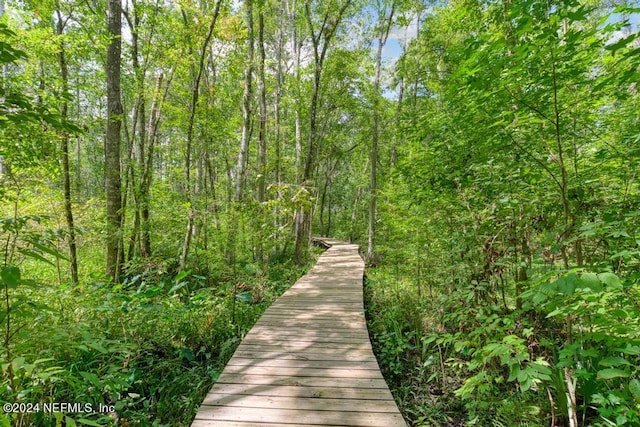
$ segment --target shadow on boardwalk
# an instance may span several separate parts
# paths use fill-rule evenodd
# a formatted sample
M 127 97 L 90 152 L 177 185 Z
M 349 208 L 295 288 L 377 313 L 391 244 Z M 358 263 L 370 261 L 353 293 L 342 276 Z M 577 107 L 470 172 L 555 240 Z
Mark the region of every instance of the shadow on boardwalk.
M 362 284 L 364 265 L 356 246 L 329 239 L 325 239 L 330 248 L 322 255 L 312 270 L 302 278 L 270 307 L 247 335 L 204 400 L 192 426 L 242 427 L 257 426 L 273 427 L 282 426 L 348 426 L 383 427 L 406 426 L 382 376 L 371 348 L 364 315 Z

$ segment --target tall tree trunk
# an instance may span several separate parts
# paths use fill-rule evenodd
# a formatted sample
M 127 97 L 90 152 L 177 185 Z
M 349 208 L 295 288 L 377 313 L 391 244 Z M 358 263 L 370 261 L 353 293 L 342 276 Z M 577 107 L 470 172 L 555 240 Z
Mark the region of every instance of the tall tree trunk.
M 560 169 L 561 177 L 560 193 L 563 210 L 563 231 L 561 236 L 563 240 L 561 243 L 561 252 L 565 269 L 569 269 L 569 260 L 567 252 L 566 243 L 569 239 L 572 229 L 571 217 L 572 217 L 568 196 L 568 177 L 567 168 L 565 162 L 564 144 L 562 140 L 561 131 L 561 111 L 558 98 L 558 93 L 556 67 L 556 60 L 552 53 L 553 104 L 554 110 L 554 132 L 557 148 L 557 152 L 556 161 Z
M 127 167 L 123 204 L 126 205 L 129 194 L 129 183 L 131 183 L 134 205 L 134 225 L 129 240 L 128 261 L 132 260 L 136 253 L 136 248 L 140 254 L 141 241 L 140 237 L 141 219 L 141 184 L 142 166 L 144 162 L 147 140 L 146 129 L 146 70 L 141 66 L 140 61 L 139 39 L 140 13 L 135 0 L 132 0 L 133 19 L 128 9 L 123 11 L 131 32 L 131 55 L 136 84 L 136 98 L 133 113 L 133 119 L 131 125 L 131 131 L 126 130 L 127 139 L 129 143 L 129 155 L 126 163 Z
M 258 43 L 260 59 L 259 68 L 259 124 L 258 147 L 258 169 L 260 176 L 258 182 L 258 187 L 257 198 L 258 202 L 265 202 L 266 180 L 267 149 L 266 134 L 267 106 L 266 101 L 265 68 L 266 55 L 264 41 L 264 12 L 260 9 L 258 19 Z
M 106 274 L 116 284 L 119 280 L 122 261 L 120 251 L 122 247 L 121 240 L 122 199 L 121 188 L 120 152 L 122 116 L 123 112 L 120 95 L 121 89 L 120 83 L 121 69 L 121 0 L 109 0 L 108 29 L 110 37 L 110 42 L 107 49 L 106 69 L 107 79 L 107 122 L 105 142 L 105 182 L 107 225 Z
M 380 85 L 382 52 L 383 48 L 386 43 L 395 11 L 395 0 L 393 0 L 389 10 L 385 6 L 383 10 L 378 10 L 379 19 L 378 28 L 378 43 L 375 64 L 374 86 L 372 120 L 372 138 L 370 154 L 370 187 L 367 252 L 365 257 L 368 264 L 374 264 L 374 251 L 375 229 L 377 209 L 377 176 L 378 146 L 380 134 L 379 125 L 380 117 L 380 113 L 381 83 Z
M 259 121 L 258 144 L 258 178 L 257 199 L 258 203 L 262 205 L 266 199 L 267 152 L 266 130 L 267 112 L 266 94 L 265 73 L 265 67 L 266 57 L 264 39 L 264 4 L 261 3 L 258 16 L 258 32 L 259 66 L 259 78 L 258 82 L 259 100 Z M 257 235 L 258 239 L 255 249 L 255 259 L 264 265 L 263 252 L 263 238 L 262 233 L 258 231 Z M 262 210 L 260 207 L 258 221 L 262 223 Z M 262 227 L 258 226 L 256 230 L 262 230 Z
M 281 102 L 284 83 L 283 56 L 285 23 L 285 5 L 281 2 L 279 6 L 278 27 L 276 53 L 276 84 L 274 92 L 274 147 L 275 151 L 274 168 L 274 180 L 277 185 L 276 199 L 279 202 L 273 205 L 273 222 L 275 231 L 273 242 L 273 249 L 275 253 L 279 252 L 280 229 L 282 222 L 282 216 L 280 202 L 283 196 L 280 185 L 282 182 L 282 166 L 281 143 L 282 138 L 281 117 Z
M 254 44 L 253 0 L 245 0 L 245 15 L 248 34 L 247 43 L 247 56 L 245 72 L 242 109 L 243 117 L 243 122 L 239 153 L 235 170 L 236 174 L 234 201 L 237 207 L 239 207 L 242 197 L 249 151 L 249 146 L 251 135 L 251 100 L 253 91 L 252 86 L 254 59 Z M 239 221 L 237 209 L 232 207 L 232 215 L 230 223 L 227 241 L 227 261 L 230 265 L 235 263 L 235 249 L 239 226 Z
M 171 70 L 163 95 L 161 95 L 163 80 L 164 76 L 161 72 L 157 77 L 155 90 L 146 132 L 147 140 L 146 157 L 142 159 L 142 175 L 140 181 L 140 203 L 141 257 L 149 257 L 151 253 L 150 222 L 150 191 L 153 175 L 153 160 L 155 144 L 159 122 L 160 122 L 161 106 L 167 95 L 171 82 L 173 74 L 173 70 Z
M 296 22 L 297 13 L 296 12 L 296 1 L 286 0 L 287 12 L 292 33 L 291 50 L 291 55 L 293 59 L 293 76 L 295 83 L 299 85 L 300 65 L 301 65 L 300 58 L 302 43 L 298 34 L 298 30 Z M 296 178 L 301 180 L 302 170 L 302 160 L 301 156 L 302 150 L 302 140 L 300 116 L 300 108 L 299 103 L 295 103 L 294 110 L 295 141 L 296 165 Z
M 78 268 L 75 233 L 74 218 L 72 209 L 71 192 L 70 164 L 69 159 L 69 134 L 65 132 L 62 137 L 61 147 L 63 182 L 64 204 L 65 215 L 68 231 L 67 239 L 69 247 L 69 253 L 71 278 L 73 283 L 78 283 Z M 68 95 L 69 91 L 68 76 L 68 66 L 64 42 L 62 38 L 64 32 L 65 22 L 63 20 L 61 11 L 57 9 L 56 33 L 60 40 L 60 49 L 58 53 L 58 58 L 63 94 Z M 66 120 L 68 117 L 68 102 L 65 97 L 61 109 L 62 118 Z
M 393 144 L 391 152 L 390 164 L 391 168 L 395 168 L 397 161 L 397 150 L 398 142 L 401 136 L 401 130 L 400 132 L 402 111 L 405 88 L 405 80 L 404 73 L 401 73 L 400 77 L 398 93 L 398 97 L 395 114 L 395 124 Z M 402 54 L 406 52 L 409 25 L 405 26 L 402 48 Z
M 179 270 L 184 270 L 190 249 L 195 217 L 195 211 L 193 203 L 191 176 L 191 159 L 192 153 L 193 131 L 196 110 L 199 97 L 200 83 L 204 69 L 208 46 L 211 40 L 219 12 L 222 0 L 218 0 L 216 3 L 211 23 L 206 37 L 202 45 L 200 52 L 198 66 L 195 75 L 192 90 L 192 94 L 189 115 L 185 153 L 185 195 L 186 201 L 189 207 L 185 235 L 183 242 L 179 265 Z
M 308 143 L 304 169 L 301 184 L 303 188 L 314 196 L 314 189 L 311 185 L 312 172 L 315 170 L 316 162 L 317 130 L 317 112 L 319 100 L 322 71 L 328 49 L 346 10 L 350 5 L 352 0 L 346 0 L 337 11 L 327 9 L 320 20 L 321 24 L 319 29 L 314 26 L 310 2 L 306 2 L 304 6 L 306 20 L 311 37 L 314 62 L 314 73 L 312 95 L 310 105 Z M 311 227 L 312 207 L 310 203 L 298 209 L 296 217 L 296 238 L 294 252 L 294 262 L 299 265 L 303 263 L 311 235 Z
M 247 60 L 245 70 L 245 76 L 242 108 L 243 114 L 243 122 L 240 149 L 236 171 L 237 173 L 236 181 L 235 198 L 236 202 L 241 201 L 246 172 L 246 163 L 248 158 L 249 146 L 251 131 L 251 109 L 252 83 L 254 56 L 254 37 L 253 10 L 253 0 L 245 0 L 246 12 L 246 21 L 248 33 L 247 46 Z

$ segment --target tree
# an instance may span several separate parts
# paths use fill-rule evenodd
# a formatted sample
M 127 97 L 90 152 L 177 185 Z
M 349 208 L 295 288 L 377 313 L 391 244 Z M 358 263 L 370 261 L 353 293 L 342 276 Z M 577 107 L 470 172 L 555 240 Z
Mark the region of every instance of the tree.
M 191 242 L 194 227 L 195 215 L 195 209 L 193 205 L 191 173 L 192 163 L 192 151 L 194 124 L 198 102 L 200 94 L 200 86 L 205 67 L 206 60 L 208 53 L 208 48 L 211 41 L 219 13 L 222 0 L 218 0 L 215 5 L 208 31 L 200 49 L 198 53 L 198 60 L 197 67 L 194 63 L 192 67 L 194 79 L 192 83 L 192 92 L 187 129 L 186 145 L 185 152 L 185 175 L 186 201 L 189 207 L 186 230 L 183 242 L 179 265 L 181 270 L 184 270 L 186 264 Z
M 78 265 L 76 243 L 76 233 L 72 207 L 70 165 L 69 158 L 69 133 L 65 132 L 61 138 L 61 150 L 63 182 L 64 202 L 65 218 L 67 223 L 70 266 L 71 276 L 73 282 L 78 284 Z M 58 37 L 60 45 L 58 55 L 61 82 L 62 84 L 62 102 L 61 113 L 63 120 L 67 121 L 68 117 L 69 108 L 67 99 L 70 97 L 69 90 L 69 73 L 66 55 L 64 39 L 64 32 L 65 26 L 71 16 L 64 18 L 59 5 L 56 11 L 55 33 Z
M 121 17 L 122 13 L 120 0 L 109 0 L 108 17 L 108 29 L 110 40 L 107 51 L 106 69 L 107 83 L 107 123 L 105 139 L 105 182 L 107 221 L 106 275 L 116 284 L 119 280 L 122 262 L 122 237 L 121 233 L 122 215 L 122 201 L 120 151 L 122 118 L 123 110 L 121 100 Z
M 244 89 L 242 101 L 242 129 L 239 154 L 237 163 L 236 174 L 235 201 L 239 203 L 242 197 L 242 192 L 245 180 L 246 168 L 246 162 L 248 161 L 249 145 L 252 131 L 251 110 L 253 91 L 254 48 L 255 44 L 254 26 L 253 19 L 253 0 L 245 0 L 245 15 L 247 30 L 247 58 L 245 64 L 244 85 Z
M 369 206 L 368 237 L 366 255 L 366 259 L 369 264 L 375 264 L 374 250 L 377 192 L 377 179 L 378 147 L 380 135 L 379 123 L 380 119 L 381 78 L 382 52 L 383 48 L 386 43 L 393 21 L 397 6 L 396 0 L 391 0 L 390 4 L 386 1 L 379 0 L 376 5 L 376 13 L 378 17 L 377 32 L 377 44 L 375 60 L 375 66 L 373 96 L 372 121 L 372 136 L 370 154 L 370 183 Z
M 309 104 L 309 125 L 306 152 L 303 171 L 301 178 L 301 189 L 313 196 L 318 191 L 312 183 L 312 177 L 317 161 L 316 157 L 318 140 L 318 107 L 321 89 L 321 81 L 323 74 L 323 68 L 329 47 L 343 18 L 345 13 L 353 1 L 345 0 L 334 5 L 319 5 L 307 0 L 304 5 L 304 13 L 311 41 L 313 56 L 313 80 L 312 92 Z M 312 212 L 311 203 L 306 203 L 296 211 L 295 226 L 295 235 L 294 262 L 301 264 L 308 246 L 311 232 L 311 220 Z

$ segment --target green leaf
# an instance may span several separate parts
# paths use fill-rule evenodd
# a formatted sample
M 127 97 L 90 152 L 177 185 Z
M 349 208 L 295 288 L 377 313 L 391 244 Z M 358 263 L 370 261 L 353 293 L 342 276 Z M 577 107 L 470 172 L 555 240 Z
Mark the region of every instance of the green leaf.
M 626 47 L 631 43 L 637 38 L 637 34 L 635 33 L 625 37 L 624 37 L 620 39 L 613 43 L 606 45 L 605 48 L 613 52 Z
M 577 277 L 575 274 L 570 274 L 572 275 L 564 276 L 557 280 L 558 291 L 565 295 L 573 295 L 576 287 Z
M 77 424 L 76 423 L 74 419 L 68 416 L 65 416 L 65 422 L 67 427 L 76 427 Z
M 564 307 L 559 307 L 555 309 L 548 314 L 547 314 L 546 318 L 551 318 L 562 314 L 563 316 L 565 313 Z
M 174 278 L 174 282 L 178 283 L 179 282 L 186 277 L 191 273 L 191 270 L 184 270 L 186 271 L 182 271 Z
M 598 277 L 595 273 L 584 273 L 579 277 L 577 288 L 584 288 L 592 290 L 597 292 L 602 291 L 602 285 Z
M 193 361 L 195 357 L 194 356 L 193 352 L 188 348 L 184 347 L 186 348 L 181 348 L 179 351 L 179 353 L 181 357 L 190 361 Z
M 247 292 L 246 292 L 235 295 L 237 300 L 247 303 L 249 303 L 253 301 L 253 298 L 251 294 Z
M 68 261 L 68 258 L 66 256 L 56 249 L 46 246 L 34 240 L 31 240 L 30 243 L 36 248 L 57 258 L 63 259 Z
M 617 356 L 611 356 L 613 357 L 608 357 L 604 359 L 600 360 L 598 364 L 601 366 L 610 367 L 628 366 L 632 365 L 625 359 L 621 357 Z
M 175 292 L 181 289 L 187 285 L 189 283 L 185 281 L 178 283 L 171 287 L 169 291 L 167 292 L 170 294 Z
M 640 381 L 637 379 L 632 379 L 629 384 L 629 390 L 637 402 L 640 402 Z
M 21 274 L 19 268 L 12 266 L 4 267 L 0 270 L 0 277 L 5 284 L 9 288 L 16 288 L 20 282 Z
M 97 374 L 89 372 L 81 371 L 79 373 L 83 379 L 84 378 L 90 384 L 97 387 L 100 387 L 101 383 L 99 378 Z
M 25 248 L 21 248 L 17 250 L 24 255 L 31 258 L 44 262 L 53 266 L 55 266 L 55 264 L 41 255 L 34 251 Z
M 612 289 L 622 289 L 623 287 L 620 278 L 615 274 L 608 272 L 598 274 L 599 280 L 609 288 Z
M 617 378 L 624 378 L 629 377 L 630 374 L 622 370 L 614 368 L 606 368 L 608 369 L 604 369 L 597 372 L 597 378 L 605 380 Z
M 508 367 L 510 372 L 507 381 L 510 382 L 516 379 L 518 376 L 520 372 L 520 366 L 516 364 L 514 364 Z
M 634 355 L 640 355 L 640 346 L 633 345 L 629 344 L 628 344 L 623 348 L 619 348 L 615 351 L 619 351 L 625 354 Z
M 527 377 L 525 381 L 520 383 L 522 393 L 527 391 L 532 387 L 533 383 L 532 379 L 528 377 Z

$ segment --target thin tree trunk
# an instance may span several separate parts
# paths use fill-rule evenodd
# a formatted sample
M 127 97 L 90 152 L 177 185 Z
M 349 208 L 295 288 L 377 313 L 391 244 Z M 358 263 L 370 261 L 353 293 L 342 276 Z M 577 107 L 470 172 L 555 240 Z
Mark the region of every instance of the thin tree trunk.
M 317 128 L 317 112 L 319 100 L 322 71 L 328 49 L 345 12 L 352 0 L 347 0 L 341 6 L 337 13 L 327 10 L 321 21 L 321 27 L 316 31 L 313 21 L 310 2 L 305 3 L 305 16 L 312 41 L 314 61 L 314 73 L 312 95 L 310 104 L 308 144 L 303 175 L 301 183 L 302 187 L 313 196 L 315 189 L 309 185 L 316 164 Z M 303 263 L 311 235 L 311 226 L 312 208 L 303 206 L 298 211 L 296 219 L 296 238 L 294 250 L 294 262 L 299 265 Z
M 297 26 L 296 23 L 296 1 L 294 0 L 291 3 L 287 0 L 286 4 L 288 11 L 289 23 L 292 32 L 291 53 L 293 60 L 293 77 L 296 84 L 300 84 L 299 75 L 300 77 L 300 67 L 301 63 L 300 58 L 302 44 L 299 39 Z M 297 177 L 300 181 L 302 173 L 302 139 L 299 103 L 295 103 L 294 112 L 295 139 L 296 169 Z
M 141 253 L 141 241 L 140 237 L 141 219 L 141 178 L 145 154 L 145 150 L 147 137 L 146 132 L 146 73 L 140 63 L 139 56 L 139 34 L 140 16 L 135 0 L 132 0 L 133 20 L 128 10 L 122 12 L 126 19 L 131 32 L 131 55 L 136 84 L 136 95 L 130 132 L 125 129 L 129 146 L 127 162 L 125 187 L 123 205 L 127 204 L 130 186 L 133 194 L 134 212 L 134 224 L 129 239 L 129 246 L 126 260 L 130 261 L 136 256 L 136 248 Z
M 192 96 L 189 113 L 189 118 L 187 130 L 187 136 L 185 154 L 185 197 L 189 208 L 186 227 L 179 264 L 179 269 L 184 271 L 190 248 L 193 231 L 195 216 L 195 210 L 193 206 L 193 200 L 191 188 L 191 162 L 193 135 L 193 130 L 197 105 L 199 97 L 199 88 L 205 64 L 205 60 L 210 40 L 211 40 L 219 12 L 222 0 L 218 0 L 216 3 L 211 23 L 206 37 L 201 48 L 198 66 L 193 84 Z
M 237 174 L 236 181 L 235 198 L 236 202 L 240 202 L 242 195 L 242 189 L 244 185 L 246 170 L 246 164 L 248 157 L 251 128 L 251 109 L 252 83 L 254 56 L 254 36 L 253 13 L 253 0 L 245 0 L 246 12 L 246 22 L 248 31 L 247 50 L 247 60 L 245 70 L 245 76 L 242 108 L 243 114 L 243 122 L 240 148 L 236 170 Z
M 258 202 L 265 202 L 267 153 L 266 130 L 267 109 L 266 98 L 265 71 L 265 65 L 266 57 L 264 41 L 264 13 L 260 9 L 258 19 L 258 45 L 260 58 L 259 69 L 259 116 L 258 155 L 258 169 L 260 176 L 258 182 L 258 192 L 257 196 Z
M 356 229 L 356 224 L 358 213 L 358 206 L 363 194 L 363 186 L 358 186 L 351 213 L 350 229 L 349 234 L 349 241 L 353 242 L 357 240 L 356 237 L 357 237 L 355 233 Z M 364 167 L 362 174 L 366 174 L 367 170 L 369 170 L 369 163 L 370 159 L 368 158 Z
M 395 168 L 397 161 L 397 147 L 399 138 L 401 134 L 400 130 L 401 122 L 402 110 L 405 87 L 405 79 L 403 74 L 401 74 L 400 78 L 397 103 L 395 115 L 395 124 L 393 146 L 392 145 L 390 164 L 391 168 Z M 402 53 L 406 52 L 407 40 L 407 31 L 409 27 L 405 27 L 402 49 Z
M 164 76 L 161 72 L 157 78 L 155 91 L 146 132 L 147 136 L 147 141 L 146 158 L 143 159 L 140 195 L 141 233 L 140 237 L 141 243 L 141 257 L 149 257 L 151 253 L 150 222 L 150 191 L 153 175 L 153 159 L 155 144 L 160 117 L 162 103 L 166 97 L 170 86 L 173 74 L 172 69 L 165 88 L 164 94 L 160 96 Z
M 273 220 L 275 232 L 273 242 L 273 250 L 275 253 L 279 252 L 280 229 L 282 221 L 281 207 L 279 202 L 282 200 L 282 193 L 280 185 L 282 182 L 281 140 L 282 140 L 281 119 L 281 106 L 282 90 L 284 83 L 283 61 L 285 13 L 285 5 L 280 3 L 279 8 L 277 45 L 276 54 L 276 84 L 274 98 L 274 144 L 275 148 L 274 171 L 275 175 L 274 180 L 277 186 L 276 198 L 278 203 L 274 204 L 273 211 Z
M 565 164 L 563 144 L 560 126 L 560 110 L 558 98 L 558 93 L 556 69 L 555 57 L 552 56 L 553 95 L 554 117 L 554 134 L 557 146 L 557 161 L 561 174 L 561 178 L 560 193 L 563 210 L 564 229 L 561 236 L 564 240 L 561 244 L 561 252 L 565 269 L 569 269 L 569 261 L 565 242 L 569 237 L 571 225 L 570 220 L 571 214 L 568 196 L 568 178 L 567 169 Z
M 105 182 L 107 226 L 106 275 L 116 284 L 119 280 L 122 259 L 120 254 L 121 244 L 122 195 L 121 190 L 120 151 L 122 118 L 123 110 L 120 97 L 121 53 L 121 0 L 109 0 L 108 28 L 111 39 L 107 49 L 106 71 L 107 77 L 107 122 L 105 142 Z
M 264 16 L 263 7 L 259 9 L 258 22 L 258 46 L 260 59 L 259 60 L 259 79 L 258 83 L 259 99 L 259 121 L 258 144 L 258 171 L 259 175 L 258 179 L 257 200 L 260 204 L 264 203 L 266 199 L 267 152 L 266 130 L 267 110 L 266 95 L 265 72 L 265 65 L 266 57 L 264 41 Z M 264 265 L 263 252 L 263 237 L 259 231 L 258 236 L 258 240 L 255 246 L 255 259 Z M 258 221 L 262 221 L 261 214 L 259 214 Z M 255 229 L 262 230 L 259 226 Z M 259 212 L 263 212 L 260 208 Z
M 251 134 L 251 99 L 253 90 L 252 86 L 254 55 L 254 37 L 253 10 L 253 0 L 245 0 L 246 14 L 246 23 L 248 32 L 247 47 L 247 57 L 245 69 L 245 73 L 242 108 L 243 116 L 243 122 L 239 154 L 235 170 L 236 172 L 236 177 L 234 197 L 234 201 L 238 207 L 242 199 L 242 191 L 244 186 Z M 239 225 L 239 218 L 235 208 L 232 206 L 232 215 L 230 221 L 227 243 L 227 262 L 231 265 L 235 264 L 235 251 Z
M 61 146 L 63 181 L 64 204 L 65 216 L 67 224 L 70 266 L 71 278 L 73 283 L 78 283 L 78 268 L 76 244 L 74 220 L 72 207 L 71 192 L 70 166 L 69 157 L 69 134 L 65 132 L 62 137 Z M 66 96 L 69 92 L 68 73 L 68 66 L 64 42 L 62 38 L 64 31 L 65 22 L 63 20 L 60 10 L 57 10 L 56 34 L 60 37 L 60 49 L 58 53 L 58 57 L 62 86 L 62 91 Z M 61 113 L 64 120 L 68 119 L 68 101 L 65 99 L 62 104 Z
M 370 154 L 370 190 L 369 207 L 368 230 L 368 242 L 366 256 L 367 264 L 375 264 L 374 248 L 377 207 L 377 176 L 378 146 L 380 134 L 379 126 L 380 114 L 381 83 L 380 85 L 381 72 L 382 50 L 387 40 L 395 10 L 395 1 L 393 1 L 387 16 L 387 10 L 379 10 L 379 27 L 378 44 L 375 64 L 374 87 L 374 94 L 372 118 L 372 140 Z

